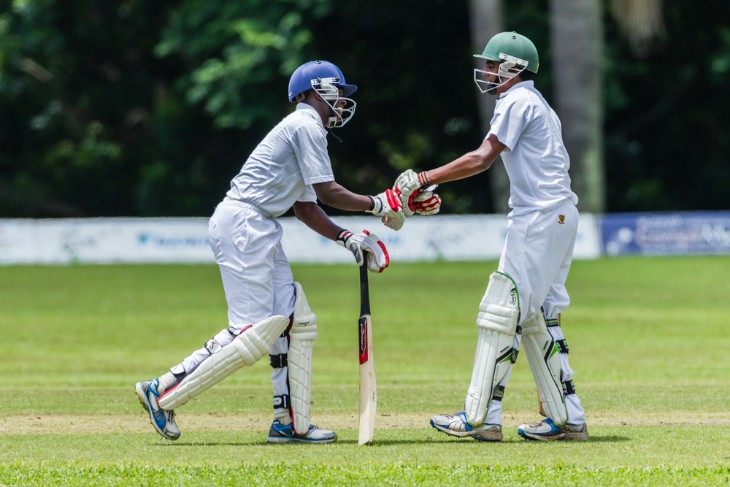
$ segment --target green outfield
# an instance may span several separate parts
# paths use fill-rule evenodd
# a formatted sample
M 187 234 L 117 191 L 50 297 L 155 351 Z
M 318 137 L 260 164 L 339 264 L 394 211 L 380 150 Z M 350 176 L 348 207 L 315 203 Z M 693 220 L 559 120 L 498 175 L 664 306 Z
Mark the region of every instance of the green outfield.
M 575 262 L 568 284 L 574 302 L 563 317 L 577 389 L 587 411 L 591 440 L 587 443 L 531 443 L 516 434 L 517 424 L 537 419 L 535 390 L 524 355 L 519 357 L 505 397 L 505 441 L 489 444 L 447 437 L 428 426 L 430 415 L 460 410 L 470 377 L 475 345 L 477 307 L 495 263 L 395 263 L 382 275 L 371 275 L 371 298 L 379 400 L 374 446 L 357 446 L 358 395 L 357 326 L 360 305 L 356 266 L 293 266 L 318 319 L 319 338 L 315 346 L 312 406 L 314 424 L 339 431 L 338 443 L 327 445 L 268 445 L 265 440 L 271 417 L 270 367 L 263 361 L 244 369 L 177 411 L 182 437 L 176 443 L 163 440 L 154 432 L 133 391 L 133 382 L 159 375 L 227 324 L 225 301 L 216 266 L 0 266 L 0 486 L 53 485 L 468 485 L 500 483 L 507 485 L 730 485 L 730 336 L 727 298 L 730 257 L 690 258 L 617 258 Z

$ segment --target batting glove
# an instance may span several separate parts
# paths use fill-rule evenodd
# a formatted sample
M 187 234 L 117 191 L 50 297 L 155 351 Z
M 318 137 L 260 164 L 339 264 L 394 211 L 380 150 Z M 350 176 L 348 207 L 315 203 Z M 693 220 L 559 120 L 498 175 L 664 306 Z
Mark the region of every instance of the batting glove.
M 415 213 L 423 215 L 432 215 L 439 212 L 441 203 L 440 197 L 434 192 L 438 185 L 429 185 L 424 173 L 417 174 L 414 170 L 408 169 L 399 175 L 394 184 L 393 189 L 398 196 L 401 202 L 405 216 L 410 217 Z
M 403 206 L 400 199 L 393 190 L 389 189 L 375 196 L 370 196 L 373 202 L 373 207 L 369 212 L 377 216 L 381 216 L 382 223 L 388 227 L 396 231 L 401 229 L 405 221 L 405 215 L 403 211 Z
M 355 257 L 356 263 L 361 267 L 365 261 L 364 252 L 368 254 L 367 267 L 369 271 L 377 273 L 383 272 L 389 265 L 389 255 L 384 243 L 375 235 L 366 230 L 356 234 L 354 234 L 347 229 L 341 230 L 336 239 L 337 243 L 351 251 Z
M 420 215 L 429 216 L 439 213 L 441 205 L 441 199 L 439 195 L 434 192 L 438 185 L 432 185 L 418 191 L 412 198 L 413 212 Z

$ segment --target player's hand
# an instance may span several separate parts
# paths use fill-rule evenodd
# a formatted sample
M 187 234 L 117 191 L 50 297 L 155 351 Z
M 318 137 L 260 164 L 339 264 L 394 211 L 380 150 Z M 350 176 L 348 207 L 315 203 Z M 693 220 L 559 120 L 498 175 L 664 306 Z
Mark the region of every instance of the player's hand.
M 343 229 L 337 237 L 336 242 L 352 252 L 358 265 L 362 266 L 365 260 L 364 253 L 370 254 L 367 260 L 368 271 L 379 273 L 389 266 L 389 256 L 384 243 L 375 235 L 366 230 L 356 234 L 354 234 L 348 230 Z
M 440 197 L 434 192 L 438 185 L 427 185 L 424 173 L 418 174 L 414 171 L 409 169 L 399 175 L 394 184 L 393 189 L 401 201 L 403 208 L 404 215 L 409 217 L 416 213 L 422 215 L 432 215 L 438 213 L 440 209 L 441 201 Z
M 441 206 L 441 199 L 439 195 L 434 192 L 439 185 L 431 185 L 420 190 L 419 190 L 412 200 L 413 206 L 413 211 L 417 214 L 427 216 L 438 214 Z
M 375 196 L 371 196 L 373 203 L 373 207 L 369 212 L 377 216 L 382 216 L 381 221 L 388 227 L 394 230 L 400 230 L 405 222 L 405 215 L 403 211 L 403 206 L 400 199 L 393 190 L 389 189 Z
M 411 204 L 413 197 L 413 193 L 419 191 L 421 186 L 418 180 L 418 174 L 409 168 L 398 176 L 393 186 L 393 190 L 398 196 L 403 207 L 404 214 L 408 217 L 412 216 L 414 213 L 414 209 Z

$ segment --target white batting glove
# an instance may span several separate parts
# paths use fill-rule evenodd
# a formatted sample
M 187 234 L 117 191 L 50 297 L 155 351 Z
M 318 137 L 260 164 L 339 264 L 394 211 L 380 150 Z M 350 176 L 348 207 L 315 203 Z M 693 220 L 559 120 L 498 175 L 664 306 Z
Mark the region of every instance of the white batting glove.
M 413 210 L 416 214 L 427 216 L 438 214 L 441 206 L 441 199 L 439 195 L 434 192 L 438 185 L 432 185 L 418 191 L 412 198 Z
M 343 229 L 337 237 L 336 242 L 352 252 L 358 265 L 362 267 L 364 260 L 364 252 L 368 254 L 367 265 L 369 271 L 377 273 L 383 272 L 389 265 L 389 255 L 384 243 L 375 235 L 366 230 L 356 234 L 354 234 L 348 230 Z
M 393 189 L 398 196 L 401 202 L 405 216 L 409 217 L 416 213 L 422 215 L 432 215 L 439 212 L 441 203 L 440 197 L 434 192 L 438 185 L 428 185 L 426 178 L 424 173 L 417 174 L 414 170 L 408 169 L 399 175 L 394 184 Z
M 420 189 L 417 173 L 409 168 L 398 176 L 393 186 L 393 189 L 401 201 L 404 213 L 408 218 L 414 214 L 414 210 L 409 203 L 411 199 L 412 194 Z
M 381 216 L 382 223 L 388 227 L 396 231 L 401 229 L 405 221 L 405 215 L 403 211 L 403 206 L 400 199 L 393 190 L 389 189 L 375 196 L 369 196 L 373 201 L 373 207 L 369 212 L 377 216 Z

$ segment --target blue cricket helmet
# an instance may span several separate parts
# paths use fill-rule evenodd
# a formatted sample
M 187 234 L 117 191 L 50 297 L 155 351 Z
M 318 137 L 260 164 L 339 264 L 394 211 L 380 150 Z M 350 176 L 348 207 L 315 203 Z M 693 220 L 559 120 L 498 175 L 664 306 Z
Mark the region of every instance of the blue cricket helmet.
M 290 102 L 294 102 L 295 98 L 300 94 L 315 88 L 319 88 L 322 83 L 329 84 L 343 88 L 343 97 L 348 97 L 355 93 L 357 89 L 357 85 L 347 84 L 343 73 L 336 65 L 327 61 L 319 60 L 314 60 L 306 63 L 297 68 L 292 75 L 289 82 L 288 91 L 288 98 Z

